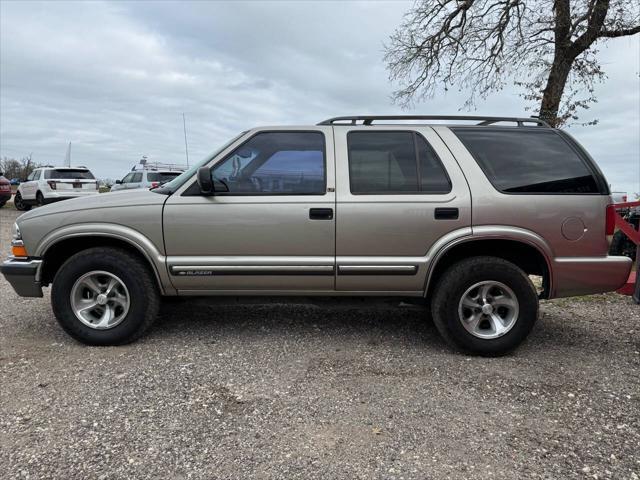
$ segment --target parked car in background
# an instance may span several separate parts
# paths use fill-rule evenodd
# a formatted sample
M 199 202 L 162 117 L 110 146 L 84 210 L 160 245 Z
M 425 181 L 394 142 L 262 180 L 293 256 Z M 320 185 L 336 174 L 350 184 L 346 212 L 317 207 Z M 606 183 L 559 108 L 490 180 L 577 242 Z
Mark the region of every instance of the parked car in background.
M 11 198 L 12 195 L 11 190 L 11 185 L 10 181 L 3 176 L 3 172 L 0 172 L 0 208 L 4 206 Z
M 35 169 L 18 187 L 14 200 L 15 205 L 18 210 L 28 210 L 35 205 L 43 205 L 61 200 L 90 196 L 98 194 L 98 184 L 90 170 L 85 167 L 57 167 L 47 166 Z
M 138 189 L 142 188 L 147 189 L 155 188 L 174 179 L 186 170 L 186 167 L 173 164 L 167 164 L 155 162 L 151 163 L 144 162 L 136 165 L 126 176 L 119 180 L 111 187 L 111 191 L 115 191 L 127 189 Z
M 591 157 L 570 135 L 533 118 L 395 116 L 391 117 L 355 116 L 330 119 L 315 125 L 256 128 L 245 132 L 171 182 L 149 191 L 144 189 L 45 207 L 19 217 L 13 230 L 12 255 L 0 270 L 19 295 L 43 297 L 42 287 L 51 284 L 52 309 L 61 327 L 77 340 L 94 345 L 116 345 L 134 341 L 148 329 L 157 315 L 161 296 L 246 295 L 391 297 L 430 305 L 433 321 L 443 338 L 458 349 L 480 355 L 501 355 L 515 348 L 527 337 L 538 317 L 538 300 L 613 291 L 626 282 L 632 265 L 628 257 L 607 255 L 614 217 L 608 183 Z M 529 275 L 543 278 L 538 290 Z M 451 124 L 425 123 L 449 119 Z
M 17 186 L 18 185 L 22 182 L 19 181 L 21 180 L 17 178 L 14 178 L 10 179 L 10 184 L 13 185 Z

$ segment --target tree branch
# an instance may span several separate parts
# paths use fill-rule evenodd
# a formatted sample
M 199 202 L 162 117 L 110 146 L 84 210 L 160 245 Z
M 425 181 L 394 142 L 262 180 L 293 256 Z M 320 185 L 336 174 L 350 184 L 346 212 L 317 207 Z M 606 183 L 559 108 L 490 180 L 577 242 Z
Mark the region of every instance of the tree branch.
M 590 47 L 593 42 L 597 40 L 602 29 L 609 9 L 610 0 L 597 0 L 591 13 L 586 31 L 573 42 L 571 55 L 575 58 L 576 57 Z
M 612 30 L 604 30 L 600 31 L 598 37 L 613 38 L 624 36 L 634 35 L 635 34 L 640 33 L 640 25 L 634 27 L 626 29 Z

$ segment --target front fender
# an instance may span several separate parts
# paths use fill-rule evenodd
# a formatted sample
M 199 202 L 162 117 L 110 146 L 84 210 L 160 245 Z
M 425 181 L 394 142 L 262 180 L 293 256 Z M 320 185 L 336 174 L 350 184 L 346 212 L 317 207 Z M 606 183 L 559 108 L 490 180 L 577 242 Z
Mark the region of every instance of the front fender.
M 142 233 L 132 228 L 117 224 L 105 223 L 85 223 L 69 225 L 54 230 L 45 235 L 38 244 L 34 253 L 35 257 L 44 257 L 49 249 L 60 242 L 71 238 L 88 237 L 103 237 L 115 239 L 125 242 L 138 250 L 147 260 L 152 267 L 162 294 L 175 294 L 175 291 L 171 285 L 166 268 L 166 257 L 154 243 Z

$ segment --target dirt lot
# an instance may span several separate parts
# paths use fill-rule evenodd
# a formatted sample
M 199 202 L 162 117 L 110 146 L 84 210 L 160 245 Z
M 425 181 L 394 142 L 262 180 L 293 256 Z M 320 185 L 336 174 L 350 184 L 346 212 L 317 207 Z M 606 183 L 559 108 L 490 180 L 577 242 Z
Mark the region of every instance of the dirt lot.
M 629 298 L 612 294 L 542 303 L 541 318 L 526 344 L 513 355 L 498 359 L 471 358 L 448 351 L 420 308 L 345 308 L 334 304 L 324 308 L 301 305 L 218 306 L 202 300 L 167 304 L 152 332 L 136 344 L 117 348 L 90 348 L 74 342 L 59 329 L 51 311 L 47 291 L 43 299 L 19 299 L 7 283 L 0 278 L 0 470 L 3 478 L 315 478 L 478 479 L 496 478 L 597 478 L 638 479 L 640 472 L 640 310 Z M 10 227 L 18 213 L 6 208 L 0 210 L 0 249 L 7 254 Z

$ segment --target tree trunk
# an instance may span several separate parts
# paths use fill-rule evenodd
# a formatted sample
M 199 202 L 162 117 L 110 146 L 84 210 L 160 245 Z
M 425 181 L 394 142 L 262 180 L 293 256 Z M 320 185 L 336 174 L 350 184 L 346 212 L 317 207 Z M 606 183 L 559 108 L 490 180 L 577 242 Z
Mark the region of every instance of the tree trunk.
M 561 51 L 556 53 L 543 94 L 539 114 L 540 119 L 544 120 L 552 126 L 558 126 L 563 122 L 558 117 L 559 108 L 569 73 L 570 73 L 574 59 L 569 56 L 564 52 Z

